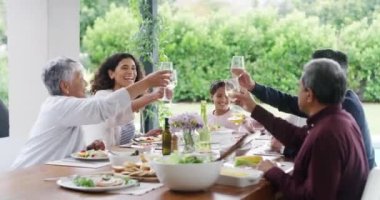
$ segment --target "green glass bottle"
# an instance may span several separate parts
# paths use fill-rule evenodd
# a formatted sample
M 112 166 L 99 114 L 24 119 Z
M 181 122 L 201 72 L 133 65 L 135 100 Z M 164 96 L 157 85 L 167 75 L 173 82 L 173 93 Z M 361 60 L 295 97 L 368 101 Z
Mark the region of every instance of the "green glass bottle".
M 211 150 L 211 146 L 210 141 L 211 143 L 211 137 L 210 132 L 208 128 L 207 113 L 207 102 L 205 101 L 201 101 L 201 111 L 200 109 L 202 119 L 204 124 L 204 126 L 202 129 L 198 130 L 199 134 L 199 151 L 202 152 L 210 152 Z
M 169 129 L 169 122 L 168 118 L 165 118 L 165 121 L 164 130 L 162 134 L 162 154 L 165 155 L 170 155 L 171 151 L 171 146 L 172 138 L 171 133 Z
M 206 105 L 207 107 L 207 102 L 205 101 L 201 101 L 201 115 L 204 125 L 204 127 L 208 128 L 206 127 L 208 127 L 207 124 L 208 124 L 207 121 L 207 109 Z

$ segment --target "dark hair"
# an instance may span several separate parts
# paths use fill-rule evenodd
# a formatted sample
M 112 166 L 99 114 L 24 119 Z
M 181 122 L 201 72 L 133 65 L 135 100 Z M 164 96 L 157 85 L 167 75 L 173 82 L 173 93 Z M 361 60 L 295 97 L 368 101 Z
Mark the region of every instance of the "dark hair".
M 346 54 L 340 51 L 336 51 L 332 49 L 319 49 L 315 51 L 314 51 L 312 55 L 313 60 L 314 59 L 323 58 L 328 58 L 333 60 L 337 62 L 344 71 L 345 72 L 347 71 L 348 65 L 348 59 Z
M 216 81 L 215 81 L 211 84 L 210 89 L 210 94 L 213 95 L 215 94 L 218 89 L 225 86 L 225 82 L 223 81 L 218 80 Z
M 330 59 L 323 58 L 321 59 L 314 59 L 309 62 L 305 65 L 303 74 L 301 78 L 304 88 L 308 88 L 312 90 L 316 98 L 320 103 L 325 104 L 336 104 L 342 102 L 345 94 L 347 85 L 346 81 L 346 77 L 344 72 L 337 62 Z
M 137 74 L 135 81 L 136 82 L 140 80 L 144 77 L 144 72 L 141 65 L 140 64 L 136 58 L 132 55 L 128 53 L 116 53 L 109 57 L 102 63 L 100 67 L 95 74 L 94 78 L 91 82 L 91 93 L 94 94 L 98 91 L 100 90 L 113 89 L 115 84 L 115 80 L 112 80 L 109 76 L 108 70 L 116 71 L 115 70 L 116 68 L 119 63 L 124 59 L 130 58 L 131 59 L 135 62 Z

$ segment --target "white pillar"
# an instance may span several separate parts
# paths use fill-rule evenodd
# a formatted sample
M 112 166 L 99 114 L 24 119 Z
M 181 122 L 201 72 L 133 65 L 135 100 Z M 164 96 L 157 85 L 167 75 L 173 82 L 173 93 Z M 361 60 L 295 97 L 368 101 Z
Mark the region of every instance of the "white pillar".
M 5 0 L 6 9 L 8 45 L 9 91 L 10 133 L 10 137 L 5 139 L 0 139 L 0 145 L 2 150 L 0 153 L 2 160 L 0 163 L 0 171 L 7 169 L 19 152 L 29 135 L 29 132 L 37 117 L 41 103 L 47 96 L 47 92 L 42 82 L 41 77 L 42 68 L 46 63 L 50 59 L 57 56 L 66 56 L 78 60 L 80 51 L 79 36 L 79 0 Z

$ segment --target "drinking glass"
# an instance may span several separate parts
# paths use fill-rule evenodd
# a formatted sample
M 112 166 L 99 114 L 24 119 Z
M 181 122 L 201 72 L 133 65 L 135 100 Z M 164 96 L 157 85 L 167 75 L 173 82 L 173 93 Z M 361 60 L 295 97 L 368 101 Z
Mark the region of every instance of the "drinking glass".
M 173 97 L 174 88 L 176 87 L 177 83 L 177 72 L 176 70 L 172 70 L 172 74 L 171 75 L 169 84 L 164 88 L 164 92 L 162 100 L 163 102 L 167 102 L 171 103 L 171 101 Z
M 243 110 L 238 106 L 231 103 L 231 110 L 233 114 L 232 115 L 228 120 L 235 124 L 235 125 L 239 127 L 237 131 L 239 132 L 243 131 L 242 126 L 244 122 L 244 115 L 242 114 Z M 228 98 L 230 102 L 234 102 L 236 100 L 231 97 L 235 93 L 240 92 L 240 86 L 238 82 L 238 78 L 233 78 L 231 79 L 225 80 L 225 89 L 226 95 Z
M 235 93 L 240 91 L 240 86 L 237 78 L 231 78 L 233 79 L 229 79 L 224 81 L 225 83 L 225 89 L 226 95 L 231 103 L 232 102 L 236 99 L 231 98 L 233 97 L 231 96 Z
M 160 62 L 159 65 L 158 70 L 168 70 L 172 71 L 173 69 L 173 63 L 171 62 Z
M 176 71 L 173 70 L 173 63 L 171 62 L 160 62 L 158 68 L 158 70 L 168 70 L 172 71 L 172 75 L 170 79 L 170 82 L 168 86 L 164 88 L 164 92 L 163 97 L 161 100 L 165 103 L 166 102 L 171 102 L 172 97 L 173 95 L 173 91 L 172 91 L 176 85 L 177 81 L 177 78 Z
M 233 77 L 237 77 L 241 74 L 245 67 L 244 64 L 244 57 L 242 56 L 233 56 L 231 62 L 231 67 L 230 65 L 232 74 Z

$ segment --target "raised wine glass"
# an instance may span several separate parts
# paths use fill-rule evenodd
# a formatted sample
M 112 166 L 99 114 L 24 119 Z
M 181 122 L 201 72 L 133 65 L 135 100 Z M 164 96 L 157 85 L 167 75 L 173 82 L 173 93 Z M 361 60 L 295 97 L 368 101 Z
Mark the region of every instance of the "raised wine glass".
M 172 72 L 170 79 L 170 81 L 169 83 L 164 90 L 164 95 L 162 100 L 165 102 L 170 102 L 170 104 L 173 98 L 174 88 L 176 87 L 177 83 L 177 71 L 173 69 Z
M 245 68 L 244 61 L 244 57 L 242 56 L 233 56 L 231 60 L 231 64 L 230 69 L 232 73 L 233 78 L 234 77 L 238 77 L 242 72 L 242 70 L 243 72 Z
M 177 83 L 177 75 L 175 70 L 173 70 L 173 63 L 171 62 L 160 62 L 158 69 L 159 70 L 168 70 L 172 71 L 172 76 L 171 74 L 170 82 L 168 86 L 164 88 L 163 98 L 161 99 L 164 103 L 171 102 L 171 101 L 173 94 L 173 90 L 175 87 Z
M 245 119 L 243 114 L 241 113 L 243 112 L 241 108 L 233 104 L 231 104 L 231 107 L 232 115 L 228 120 L 235 124 L 235 125 L 239 127 L 237 132 L 241 132 L 243 130 L 242 128 L 242 124 L 243 124 Z M 228 98 L 230 102 L 234 102 L 236 100 L 231 96 L 235 93 L 240 92 L 240 86 L 237 78 L 233 78 L 231 79 L 225 80 L 225 89 L 226 95 Z

